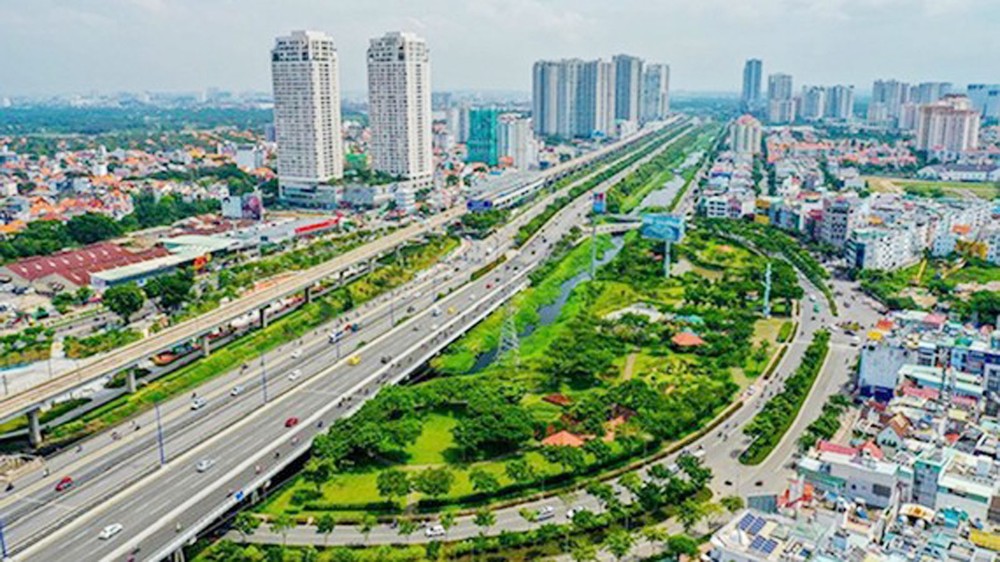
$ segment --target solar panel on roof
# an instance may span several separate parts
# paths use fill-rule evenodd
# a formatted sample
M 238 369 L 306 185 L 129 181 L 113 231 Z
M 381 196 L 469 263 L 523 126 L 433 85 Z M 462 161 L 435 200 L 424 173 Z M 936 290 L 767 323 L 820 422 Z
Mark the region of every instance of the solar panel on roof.
M 766 521 L 762 518 L 756 518 L 748 531 L 751 535 L 755 535 L 760 532 L 766 523 Z
M 743 517 L 738 524 L 738 529 L 742 531 L 747 531 L 753 523 L 755 519 L 754 515 L 747 513 Z
M 763 550 L 766 540 L 764 537 L 759 536 L 755 537 L 750 546 L 750 550 L 757 550 L 763 552 Z
M 778 544 L 776 540 L 770 539 L 765 539 L 763 546 L 760 550 L 765 554 L 771 554 L 776 548 Z

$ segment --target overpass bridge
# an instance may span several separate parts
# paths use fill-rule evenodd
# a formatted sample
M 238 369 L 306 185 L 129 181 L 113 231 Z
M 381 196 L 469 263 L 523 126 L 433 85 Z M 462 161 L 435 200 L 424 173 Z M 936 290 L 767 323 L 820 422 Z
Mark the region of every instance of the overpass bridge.
M 463 207 L 456 207 L 427 220 L 412 224 L 310 269 L 300 272 L 250 296 L 228 303 L 208 313 L 176 325 L 120 349 L 114 353 L 91 362 L 34 387 L 0 400 L 0 422 L 22 415 L 27 415 L 29 440 L 35 446 L 41 443 L 40 410 L 50 401 L 97 382 L 106 377 L 125 372 L 128 391 L 134 392 L 136 384 L 133 368 L 150 357 L 184 343 L 201 340 L 203 353 L 210 353 L 209 334 L 239 318 L 254 313 L 258 314 L 260 327 L 266 327 L 268 319 L 267 311 L 271 304 L 291 296 L 302 295 L 308 302 L 322 283 L 340 283 L 344 274 L 367 263 L 370 268 L 376 260 L 415 239 L 447 226 L 467 212 Z M 541 173 L 547 185 L 599 161 L 623 155 L 644 139 L 684 120 L 680 117 L 674 117 L 579 158 L 560 164 Z

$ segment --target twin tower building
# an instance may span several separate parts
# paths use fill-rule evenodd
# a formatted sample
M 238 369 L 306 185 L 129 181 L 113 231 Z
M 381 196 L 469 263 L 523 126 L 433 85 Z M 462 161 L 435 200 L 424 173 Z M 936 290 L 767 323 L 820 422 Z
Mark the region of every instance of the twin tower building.
M 343 177 L 344 152 L 341 131 L 341 110 L 338 55 L 332 37 L 318 31 L 296 31 L 287 36 L 277 38 L 272 53 L 272 69 L 275 132 L 278 149 L 278 172 L 281 198 L 294 204 L 326 207 L 335 201 L 335 189 L 330 183 Z M 411 33 L 392 32 L 371 40 L 367 53 L 370 142 L 369 152 L 373 170 L 407 180 L 414 189 L 430 184 L 433 177 L 432 125 L 429 51 L 425 40 Z

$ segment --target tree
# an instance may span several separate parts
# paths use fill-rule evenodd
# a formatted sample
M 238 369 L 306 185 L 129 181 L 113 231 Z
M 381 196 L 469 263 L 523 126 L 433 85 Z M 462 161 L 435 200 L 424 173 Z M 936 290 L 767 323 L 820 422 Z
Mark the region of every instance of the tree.
M 367 544 L 371 531 L 377 526 L 378 522 L 377 518 L 371 514 L 365 514 L 360 521 L 358 527 L 359 531 L 364 536 L 366 544 Z
M 285 546 L 288 531 L 294 527 L 294 522 L 289 515 L 283 513 L 274 518 L 270 525 L 270 531 L 274 533 L 282 535 L 282 545 Z
M 604 545 L 607 550 L 619 561 L 631 551 L 635 544 L 636 540 L 633 534 L 628 531 L 623 529 L 619 529 L 611 533 L 606 537 Z
M 394 499 L 403 498 L 409 494 L 412 488 L 408 474 L 400 469 L 390 468 L 380 472 L 377 477 L 376 481 L 376 485 L 379 495 L 394 503 Z
M 570 553 L 574 562 L 594 562 L 598 560 L 596 547 L 585 539 L 574 543 Z
M 533 523 L 537 521 L 538 515 L 538 511 L 534 509 L 529 508 L 521 508 L 518 513 L 525 521 L 529 523 Z
M 160 307 L 166 310 L 175 310 L 190 299 L 192 289 L 194 285 L 194 273 L 186 267 L 174 273 L 154 278 L 147 282 L 145 289 L 146 295 L 152 299 L 156 299 Z
M 324 546 L 326 546 L 329 535 L 333 532 L 336 526 L 336 519 L 329 513 L 324 513 L 317 518 L 316 525 L 316 531 L 324 536 Z
M 319 559 L 319 553 L 313 545 L 306 545 L 305 547 L 301 548 L 300 552 L 301 552 L 300 562 L 317 562 Z
M 505 463 L 505 473 L 509 479 L 518 484 L 524 485 L 534 480 L 537 476 L 536 472 L 532 466 L 525 459 L 515 459 Z
M 743 508 L 745 504 L 742 498 L 738 496 L 730 495 L 732 496 L 725 496 L 719 500 L 720 505 L 727 511 L 731 513 L 735 513 Z
M 413 488 L 418 491 L 432 497 L 438 497 L 446 495 L 449 492 L 454 481 L 454 476 L 452 472 L 444 466 L 439 468 L 428 468 L 420 472 L 414 477 Z
M 134 284 L 130 283 L 125 285 L 113 286 L 106 290 L 103 296 L 102 301 L 104 305 L 122 319 L 123 323 L 127 325 L 132 315 L 141 310 L 145 302 L 145 297 L 143 291 Z
M 409 537 L 417 530 L 418 526 L 416 522 L 413 519 L 407 518 L 399 521 L 398 530 L 399 535 L 407 537 L 407 542 L 409 542 Z
M 318 494 L 322 494 L 322 485 L 329 480 L 333 472 L 332 468 L 329 463 L 316 459 L 312 459 L 306 465 L 302 475 L 303 479 L 314 485 Z
M 254 534 L 261 524 L 261 519 L 250 513 L 245 511 L 242 511 L 238 513 L 233 522 L 233 527 L 241 536 L 244 543 L 245 543 L 248 536 Z
M 667 549 L 670 555 L 677 558 L 681 555 L 685 555 L 692 558 L 697 556 L 699 552 L 699 540 L 683 534 L 671 535 L 667 540 Z
M 475 491 L 487 494 L 493 493 L 500 487 L 499 480 L 492 473 L 480 468 L 473 468 L 469 473 L 469 479 Z
M 642 487 L 642 480 L 636 472 L 628 472 L 620 477 L 619 483 L 633 494 L 637 495 Z
M 686 532 L 690 532 L 699 522 L 707 516 L 707 512 L 704 503 L 689 498 L 681 503 L 677 508 L 677 518 Z
M 122 236 L 124 230 L 120 224 L 108 216 L 96 213 L 88 212 L 71 218 L 66 224 L 67 233 L 77 244 L 86 245 Z
M 439 519 L 439 523 L 445 531 L 447 537 L 449 531 L 454 525 L 456 521 L 456 514 L 454 510 L 447 510 L 441 514 Z
M 484 532 L 485 532 L 496 523 L 496 517 L 486 506 L 476 511 L 472 522 L 477 526 L 482 528 Z
M 640 531 L 645 540 L 652 544 L 664 544 L 669 538 L 669 534 L 664 528 L 655 526 L 647 526 Z

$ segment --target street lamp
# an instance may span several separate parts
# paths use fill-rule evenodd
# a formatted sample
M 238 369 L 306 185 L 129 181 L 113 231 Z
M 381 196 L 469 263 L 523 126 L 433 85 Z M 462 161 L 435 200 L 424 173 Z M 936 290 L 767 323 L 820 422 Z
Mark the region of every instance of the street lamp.
M 266 375 L 266 352 L 261 354 L 261 374 L 262 388 L 263 398 L 264 404 L 268 402 L 267 384 Z
M 162 424 L 159 406 L 158 404 L 154 404 L 155 415 L 157 426 L 157 437 L 160 462 L 161 466 L 165 465 L 166 461 Z

